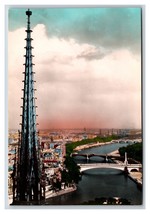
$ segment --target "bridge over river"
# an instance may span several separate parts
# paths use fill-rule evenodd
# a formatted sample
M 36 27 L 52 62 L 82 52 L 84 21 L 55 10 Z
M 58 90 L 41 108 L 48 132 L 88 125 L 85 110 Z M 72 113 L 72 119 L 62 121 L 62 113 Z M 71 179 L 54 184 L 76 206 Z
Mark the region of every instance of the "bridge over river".
M 125 157 L 118 155 L 104 154 L 86 154 L 76 153 L 72 153 L 71 156 L 74 157 L 81 157 L 79 156 L 84 157 L 88 160 L 92 157 L 100 157 L 105 159 L 106 160 L 114 158 L 117 159 L 121 159 L 121 160 Z
M 120 164 L 114 163 L 93 163 L 89 164 L 78 164 L 79 167 L 80 165 L 80 171 L 82 172 L 86 170 L 98 168 L 108 168 L 117 169 L 123 171 L 128 170 L 129 174 L 132 170 L 140 171 L 141 167 L 142 169 L 142 164 L 129 164 L 121 163 L 123 164 L 119 163 Z

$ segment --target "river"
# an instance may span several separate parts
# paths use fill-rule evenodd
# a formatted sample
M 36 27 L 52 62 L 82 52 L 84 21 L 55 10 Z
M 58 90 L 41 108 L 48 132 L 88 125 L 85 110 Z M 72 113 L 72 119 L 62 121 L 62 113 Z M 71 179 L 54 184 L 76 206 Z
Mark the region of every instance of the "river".
M 84 172 L 83 173 L 81 181 L 79 182 L 77 186 L 77 190 L 73 192 L 53 198 L 47 199 L 46 204 L 51 205 L 80 205 L 91 200 L 95 200 L 95 198 L 99 198 L 104 197 L 108 198 L 111 197 L 120 197 L 126 199 L 133 205 L 141 205 L 142 203 L 142 191 L 138 189 L 136 183 L 132 181 L 129 177 L 125 176 L 121 171 L 114 169 L 91 169 L 93 170 L 88 170 Z M 79 152 L 80 153 L 89 153 L 102 154 L 106 154 L 118 149 L 118 148 L 123 146 L 127 146 L 127 144 L 121 144 L 115 143 L 117 144 L 112 144 L 104 146 L 90 148 Z M 97 157 L 92 157 L 89 161 L 90 162 L 104 162 L 103 158 Z M 87 160 L 83 157 L 77 157 L 75 158 L 78 163 L 83 163 L 87 162 Z

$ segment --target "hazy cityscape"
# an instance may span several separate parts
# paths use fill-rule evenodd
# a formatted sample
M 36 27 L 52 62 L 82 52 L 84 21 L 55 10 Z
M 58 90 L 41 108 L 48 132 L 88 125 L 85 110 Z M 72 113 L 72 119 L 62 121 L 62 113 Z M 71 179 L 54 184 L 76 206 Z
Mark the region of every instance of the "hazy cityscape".
M 39 132 L 39 138 L 41 153 L 41 157 L 44 164 L 46 176 L 45 187 L 46 194 L 46 198 L 53 198 L 59 195 L 62 195 L 76 190 L 77 187 L 75 183 L 73 183 L 66 185 L 62 180 L 62 171 L 65 167 L 64 162 L 66 155 L 66 144 L 70 144 L 76 142 L 84 140 L 89 139 L 93 140 L 92 143 L 83 145 L 83 149 L 81 146 L 77 151 L 81 151 L 91 147 L 102 145 L 104 144 L 100 142 L 95 141 L 96 137 L 108 137 L 113 135 L 118 137 L 120 140 L 120 145 L 125 142 L 128 146 L 130 140 L 136 143 L 142 143 L 141 136 L 141 130 L 119 129 L 88 129 L 82 128 L 84 129 L 77 129 L 41 130 Z M 17 157 L 18 145 L 19 140 L 18 139 L 19 135 L 18 130 L 9 130 L 8 153 L 8 191 L 9 203 L 12 203 L 13 185 L 12 175 L 13 171 L 14 164 Z M 142 169 L 138 172 L 131 172 L 130 175 L 137 184 L 142 184 Z M 60 181 L 61 185 L 59 188 L 53 184 L 58 182 L 56 181 Z M 114 144 L 117 142 L 112 140 L 112 143 Z M 129 140 L 126 142 L 127 138 Z M 117 162 L 117 157 L 116 160 Z

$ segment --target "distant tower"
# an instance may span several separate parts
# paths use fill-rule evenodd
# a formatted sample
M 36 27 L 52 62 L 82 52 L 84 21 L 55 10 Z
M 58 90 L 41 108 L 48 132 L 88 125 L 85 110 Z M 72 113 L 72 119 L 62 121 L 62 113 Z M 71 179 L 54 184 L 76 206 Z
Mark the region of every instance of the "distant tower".
M 24 81 L 23 79 L 24 85 L 23 94 L 22 119 L 20 137 L 20 145 L 18 151 L 18 161 L 16 164 L 14 175 L 15 182 L 15 186 L 13 188 L 14 195 L 13 196 L 13 204 L 38 204 L 43 199 L 45 194 L 44 181 L 42 177 L 43 176 L 42 171 L 42 165 L 40 160 L 39 147 L 36 124 L 36 111 L 34 91 L 35 91 L 34 86 L 34 76 L 32 58 L 33 58 L 32 51 L 31 40 L 32 42 L 31 34 L 32 30 L 30 28 L 30 17 L 32 13 L 29 9 L 26 11 L 27 19 L 27 29 L 26 45 L 25 64 Z

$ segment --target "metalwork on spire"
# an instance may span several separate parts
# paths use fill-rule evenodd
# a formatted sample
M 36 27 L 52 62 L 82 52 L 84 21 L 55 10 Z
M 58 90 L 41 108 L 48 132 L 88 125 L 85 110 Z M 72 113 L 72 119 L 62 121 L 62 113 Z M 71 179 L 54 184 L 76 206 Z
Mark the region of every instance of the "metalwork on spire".
M 24 78 L 23 82 L 24 82 L 23 94 L 22 101 L 23 99 L 22 113 L 22 117 L 21 130 L 19 140 L 20 142 L 18 148 L 18 162 L 16 163 L 16 167 L 14 167 L 14 172 L 13 178 L 14 176 L 13 197 L 13 204 L 39 204 L 41 200 L 43 200 L 45 196 L 45 188 L 43 184 L 45 182 L 42 179 L 43 174 L 42 173 L 43 168 L 40 159 L 40 151 L 36 123 L 36 112 L 35 99 L 34 76 L 32 58 L 33 58 L 32 51 L 33 48 L 31 44 L 32 40 L 31 35 L 32 31 L 30 28 L 30 17 L 32 13 L 29 9 L 26 11 L 27 19 L 27 26 L 26 33 L 27 33 L 25 50 L 26 48 L 25 61 L 25 67 Z

